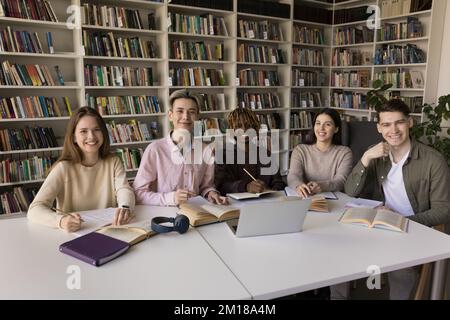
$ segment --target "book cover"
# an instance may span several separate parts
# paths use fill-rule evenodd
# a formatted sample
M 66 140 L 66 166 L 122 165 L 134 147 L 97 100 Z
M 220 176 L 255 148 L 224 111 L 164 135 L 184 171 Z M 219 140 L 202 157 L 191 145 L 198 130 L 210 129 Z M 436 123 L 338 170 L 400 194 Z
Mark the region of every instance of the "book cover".
M 130 245 L 129 243 L 125 242 L 97 232 L 93 232 L 64 243 L 60 245 L 59 249 L 61 252 L 95 266 L 100 266 L 114 259 L 124 253 L 129 249 Z

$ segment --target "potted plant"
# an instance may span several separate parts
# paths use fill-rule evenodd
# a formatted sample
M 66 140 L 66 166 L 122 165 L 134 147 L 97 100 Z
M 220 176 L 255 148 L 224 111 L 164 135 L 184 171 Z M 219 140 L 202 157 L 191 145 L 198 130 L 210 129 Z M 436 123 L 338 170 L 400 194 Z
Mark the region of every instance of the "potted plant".
M 447 136 L 442 135 L 442 130 L 441 125 L 442 121 L 450 119 L 450 94 L 439 97 L 437 104 L 424 104 L 422 112 L 423 111 L 426 121 L 414 125 L 411 131 L 412 136 L 416 139 L 422 141 L 435 149 L 441 153 L 447 161 L 450 167 L 450 138 L 448 137 L 450 134 L 450 129 L 446 131 Z
M 376 111 L 381 105 L 387 102 L 387 98 L 385 96 L 385 91 L 389 89 L 394 85 L 392 84 L 384 84 L 382 80 L 378 79 L 378 80 L 373 81 L 373 85 L 372 83 L 373 89 L 367 92 L 367 103 L 368 107 Z

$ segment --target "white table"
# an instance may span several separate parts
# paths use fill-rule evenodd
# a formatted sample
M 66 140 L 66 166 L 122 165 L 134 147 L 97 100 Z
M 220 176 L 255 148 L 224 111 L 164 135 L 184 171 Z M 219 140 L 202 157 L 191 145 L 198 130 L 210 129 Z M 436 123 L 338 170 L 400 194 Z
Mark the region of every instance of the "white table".
M 182 235 L 175 232 L 158 235 L 136 245 L 123 255 L 98 268 L 59 252 L 58 248 L 60 244 L 75 237 L 62 231 L 33 224 L 24 218 L 0 220 L 0 299 L 251 299 L 250 295 L 197 232 L 193 229 Z M 156 215 L 174 216 L 175 208 L 161 208 L 137 206 L 137 220 L 148 219 Z M 66 273 L 70 265 L 79 266 L 81 289 L 68 290 L 66 283 L 73 274 Z
M 352 280 L 368 277 L 367 268 L 372 265 L 378 266 L 382 273 L 443 259 L 450 258 L 450 236 L 410 221 L 408 234 L 378 229 L 370 229 L 359 226 L 342 224 L 337 221 L 344 210 L 344 204 L 351 198 L 339 192 L 339 200 L 328 200 L 332 213 L 308 213 L 304 226 L 304 231 L 300 233 L 244 238 L 236 238 L 226 224 L 216 224 L 196 228 L 255 299 L 270 299 Z

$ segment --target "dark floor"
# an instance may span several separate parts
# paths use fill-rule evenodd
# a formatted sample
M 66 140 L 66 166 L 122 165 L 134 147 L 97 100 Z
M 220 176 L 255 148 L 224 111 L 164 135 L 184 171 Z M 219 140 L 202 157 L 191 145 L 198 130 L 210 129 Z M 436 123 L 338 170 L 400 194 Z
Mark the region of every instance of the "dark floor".
M 380 289 L 369 290 L 367 287 L 366 282 L 367 279 L 361 279 L 352 282 L 350 295 L 351 299 L 356 300 L 384 300 L 389 298 L 389 291 L 388 282 L 384 278 Z M 329 287 L 311 291 L 301 293 L 285 297 L 279 298 L 282 300 L 329 300 Z M 448 300 L 450 299 L 450 260 L 447 265 L 447 273 L 445 291 L 443 299 Z

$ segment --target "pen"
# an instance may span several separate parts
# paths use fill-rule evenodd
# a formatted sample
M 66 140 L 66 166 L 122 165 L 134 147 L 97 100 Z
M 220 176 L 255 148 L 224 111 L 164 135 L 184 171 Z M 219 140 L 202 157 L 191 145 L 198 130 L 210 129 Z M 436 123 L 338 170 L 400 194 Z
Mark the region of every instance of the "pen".
M 245 172 L 246 173 L 255 181 L 257 181 L 245 168 L 243 169 Z
M 51 209 L 65 216 L 70 216 L 74 217 L 69 213 L 65 212 L 55 207 L 52 207 Z M 80 220 L 81 222 L 85 222 L 81 217 Z

